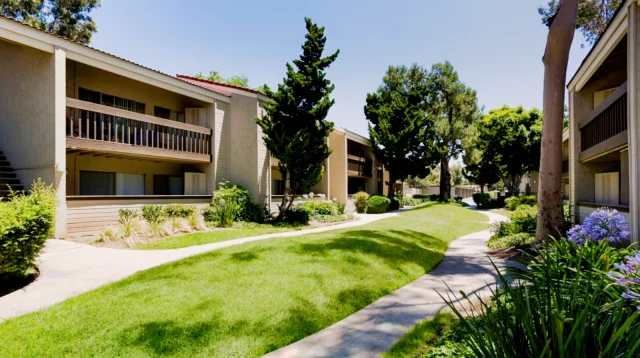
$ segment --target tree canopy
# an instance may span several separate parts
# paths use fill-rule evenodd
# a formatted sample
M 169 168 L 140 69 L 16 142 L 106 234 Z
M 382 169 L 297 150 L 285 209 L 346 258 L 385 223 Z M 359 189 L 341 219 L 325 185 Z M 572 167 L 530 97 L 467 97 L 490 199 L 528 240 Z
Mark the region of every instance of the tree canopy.
M 607 27 L 623 0 L 580 0 L 578 7 L 578 15 L 576 27 L 583 35 L 586 41 L 591 45 L 595 44 Z M 540 6 L 538 11 L 542 18 L 542 22 L 548 26 L 553 22 L 557 13 L 559 3 L 558 0 L 550 0 L 546 6 Z
M 517 193 L 520 180 L 524 174 L 538 170 L 540 162 L 540 144 L 542 128 L 542 115 L 536 108 L 528 111 L 521 106 L 511 107 L 505 105 L 501 108 L 491 110 L 477 123 L 476 128 L 478 133 L 475 148 L 482 153 L 482 159 L 479 164 L 480 168 L 471 168 L 481 173 L 492 167 L 497 170 L 500 176 L 505 182 L 511 193 Z
M 265 94 L 273 100 L 265 104 L 266 116 L 255 120 L 262 129 L 265 145 L 274 157 L 279 160 L 279 170 L 286 185 L 279 217 L 283 218 L 297 195 L 309 192 L 311 187 L 322 179 L 322 168 L 330 153 L 327 140 L 334 127 L 333 123 L 326 120 L 329 109 L 334 105 L 334 100 L 329 97 L 335 87 L 326 77 L 326 70 L 338 58 L 339 51 L 322 58 L 326 41 L 323 28 L 313 23 L 309 18 L 305 18 L 307 32 L 302 55 L 291 64 L 287 64 L 286 76 L 276 92 L 265 86 Z
M 427 72 L 415 63 L 412 67 L 400 66 L 391 66 L 383 78 L 383 82 L 376 92 L 367 95 L 364 111 L 369 123 L 369 130 L 373 151 L 377 159 L 384 164 L 389 173 L 389 196 L 393 195 L 392 185 L 398 180 L 405 181 L 409 176 L 418 177 L 425 177 L 429 172 L 429 168 L 437 162 L 438 158 L 435 146 L 435 133 L 433 120 L 427 113 Z
M 223 83 L 236 86 L 249 88 L 249 80 L 247 76 L 243 75 L 236 75 L 228 77 L 223 77 L 217 70 L 212 70 L 206 75 L 201 72 L 194 75 L 194 77 L 208 80 L 216 82 Z
M 97 32 L 97 25 L 89 15 L 92 10 L 100 6 L 102 0 L 0 0 L 0 14 L 28 24 L 35 27 L 78 42 L 86 44 L 90 43 L 93 34 Z
M 449 163 L 452 158 L 457 158 L 463 151 L 463 143 L 471 133 L 473 124 L 481 117 L 481 111 L 477 102 L 477 92 L 464 84 L 460 79 L 452 64 L 448 62 L 433 65 L 427 81 L 428 98 L 427 103 L 428 111 L 435 119 L 435 127 L 440 157 L 441 176 L 440 183 L 440 200 L 450 199 L 450 191 L 451 185 Z

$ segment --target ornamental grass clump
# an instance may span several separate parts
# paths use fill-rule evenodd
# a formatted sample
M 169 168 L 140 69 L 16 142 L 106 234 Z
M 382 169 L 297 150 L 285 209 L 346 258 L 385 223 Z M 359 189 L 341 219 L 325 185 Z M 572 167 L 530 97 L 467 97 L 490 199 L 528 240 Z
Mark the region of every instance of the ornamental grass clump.
M 590 214 L 584 221 L 582 225 L 577 225 L 568 231 L 567 236 L 568 240 L 578 245 L 582 245 L 589 241 L 593 241 L 598 242 L 604 240 L 615 246 L 620 247 L 627 245 L 629 241 L 630 232 L 628 230 L 628 226 L 623 216 L 615 210 L 604 208 L 600 208 Z

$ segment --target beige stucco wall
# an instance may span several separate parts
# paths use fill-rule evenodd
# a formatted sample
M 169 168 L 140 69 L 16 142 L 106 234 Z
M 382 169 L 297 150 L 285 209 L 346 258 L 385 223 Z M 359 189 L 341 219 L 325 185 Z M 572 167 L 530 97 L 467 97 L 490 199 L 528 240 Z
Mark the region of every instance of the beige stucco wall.
M 258 165 L 259 159 L 258 139 L 259 141 L 258 128 L 254 118 L 258 115 L 258 100 L 250 97 L 234 94 L 232 97 L 230 108 L 230 121 L 229 125 L 230 131 L 229 141 L 230 153 L 230 159 L 229 168 L 230 180 L 248 189 L 252 195 L 253 199 L 257 201 L 262 199 L 260 193 L 260 183 L 258 178 L 259 172 L 262 168 Z
M 78 98 L 79 88 L 83 88 L 140 102 L 145 104 L 145 114 L 150 115 L 154 115 L 154 106 L 158 106 L 178 111 L 182 111 L 186 108 L 205 108 L 207 104 L 198 100 L 156 87 L 128 78 L 77 62 L 68 60 L 66 65 L 67 69 L 67 77 L 66 96 L 74 98 Z
M 329 158 L 329 179 L 330 183 L 328 196 L 337 198 L 339 202 L 346 203 L 348 199 L 348 187 L 347 164 L 347 141 L 345 133 L 337 130 L 334 130 L 329 137 L 329 145 L 332 151 L 332 152 Z
M 0 109 L 0 148 L 5 154 L 27 188 L 31 182 L 39 177 L 51 184 L 55 181 L 55 63 L 55 55 L 5 42 L 0 40 Z
M 153 195 L 153 175 L 183 175 L 184 172 L 201 172 L 197 165 L 192 165 L 168 162 L 156 162 L 147 160 L 114 158 L 108 158 L 104 156 L 100 156 L 73 154 L 69 154 L 66 156 L 68 176 L 67 177 L 67 191 L 68 195 L 79 195 L 79 171 L 115 172 L 133 174 L 145 174 L 145 191 L 147 195 Z
M 271 172 L 270 155 L 264 143 L 262 128 L 256 124 L 254 118 L 254 124 L 257 131 L 256 143 L 258 156 L 257 155 L 258 187 L 258 199 L 262 202 L 267 201 L 270 196 L 271 191 L 270 184 Z M 257 117 L 260 118 L 267 115 L 265 111 L 263 102 L 258 100 L 257 103 Z
M 66 52 L 56 48 L 52 54 L 6 42 L 0 40 L 0 116 L 0 148 L 5 154 L 25 187 L 29 188 L 33 181 L 40 178 L 46 183 L 54 185 L 60 202 L 58 208 L 55 237 L 64 237 L 66 222 L 66 205 L 63 199 L 66 195 L 65 172 L 65 148 L 64 131 L 65 105 L 64 101 Z
M 230 135 L 230 104 L 219 101 L 216 101 L 215 108 L 215 116 L 214 139 L 215 150 L 212 152 L 215 153 L 214 162 L 216 169 L 216 180 L 219 182 L 230 178 Z

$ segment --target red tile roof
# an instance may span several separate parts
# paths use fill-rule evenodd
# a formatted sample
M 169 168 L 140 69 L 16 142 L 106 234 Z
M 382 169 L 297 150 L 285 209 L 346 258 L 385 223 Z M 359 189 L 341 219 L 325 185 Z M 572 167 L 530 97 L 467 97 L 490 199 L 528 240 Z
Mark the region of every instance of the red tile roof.
M 257 90 L 245 87 L 237 86 L 219 82 L 189 76 L 177 74 L 176 77 L 181 80 L 195 85 L 199 85 L 212 90 L 217 91 L 229 93 L 229 96 L 232 92 L 228 89 L 235 89 L 251 93 L 258 94 L 262 94 Z

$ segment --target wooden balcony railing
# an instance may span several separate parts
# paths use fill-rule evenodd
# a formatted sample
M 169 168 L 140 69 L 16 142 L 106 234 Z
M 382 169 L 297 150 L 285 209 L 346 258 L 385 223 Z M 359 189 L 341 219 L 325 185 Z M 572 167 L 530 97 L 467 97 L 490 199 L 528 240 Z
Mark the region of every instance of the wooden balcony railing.
M 103 151 L 154 157 L 164 157 L 168 159 L 188 160 L 198 162 L 211 162 L 211 129 L 164 119 L 74 99 L 67 97 L 67 111 L 66 124 L 67 146 L 80 147 L 89 150 Z
M 597 108 L 590 112 L 580 124 L 581 151 L 584 151 L 597 145 L 627 130 L 627 85 L 626 83 L 621 86 L 602 103 Z
M 348 175 L 354 176 L 365 177 L 372 177 L 372 172 L 373 164 L 371 160 L 358 161 L 354 161 L 351 157 L 349 157 L 348 164 Z

